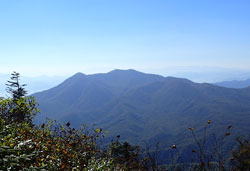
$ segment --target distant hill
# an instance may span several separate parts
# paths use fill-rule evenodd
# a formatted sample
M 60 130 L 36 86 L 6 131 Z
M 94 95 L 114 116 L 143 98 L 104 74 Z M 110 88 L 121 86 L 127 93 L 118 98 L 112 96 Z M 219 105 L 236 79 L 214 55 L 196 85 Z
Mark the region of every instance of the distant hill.
M 208 84 L 201 84 L 192 82 L 186 79 L 175 78 L 143 73 L 133 70 L 115 70 L 105 74 L 86 75 L 81 73 L 77 73 L 56 87 L 39 93 L 34 94 L 40 106 L 42 113 L 37 119 L 42 120 L 47 117 L 64 121 L 69 121 L 76 127 L 83 123 L 90 124 L 94 124 L 108 131 L 109 136 L 121 135 L 122 138 L 135 143 L 148 142 L 152 143 L 158 141 L 166 144 L 166 148 L 174 142 L 187 147 L 190 142 L 190 136 L 187 127 L 200 127 L 205 124 L 208 120 L 212 120 L 214 127 L 211 129 L 217 134 L 223 134 L 224 129 L 229 125 L 233 125 L 235 129 L 235 136 L 247 134 L 250 132 L 249 121 L 250 123 L 250 88 L 242 89 L 231 89 Z
M 239 81 L 235 80 L 231 81 L 227 81 L 215 83 L 215 85 L 216 85 L 229 88 L 245 88 L 250 86 L 250 79 L 245 80 Z

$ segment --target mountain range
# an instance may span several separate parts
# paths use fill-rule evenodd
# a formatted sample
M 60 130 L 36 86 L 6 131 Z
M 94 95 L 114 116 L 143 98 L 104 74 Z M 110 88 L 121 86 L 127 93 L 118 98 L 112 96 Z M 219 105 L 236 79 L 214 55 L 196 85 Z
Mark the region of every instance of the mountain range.
M 241 135 L 247 135 L 250 131 L 249 123 L 250 121 L 250 87 L 242 89 L 235 89 L 227 88 L 205 83 L 195 83 L 186 79 L 170 77 L 165 77 L 158 75 L 142 73 L 134 70 L 114 70 L 108 73 L 88 75 L 77 73 L 52 89 L 33 94 L 36 98 L 40 106 L 41 114 L 36 118 L 37 122 L 43 121 L 46 117 L 66 122 L 69 121 L 73 126 L 78 127 L 82 124 L 94 125 L 102 128 L 107 131 L 108 137 L 119 135 L 125 140 L 135 143 L 150 142 L 148 143 L 159 142 L 164 144 L 166 148 L 172 143 L 176 143 L 184 147 L 191 145 L 190 133 L 187 128 L 192 127 L 196 128 L 199 135 L 209 119 L 212 121 L 211 132 L 219 135 L 223 135 L 226 127 L 233 124 L 234 130 L 234 135 L 231 139 Z
M 229 88 L 245 88 L 250 86 L 250 79 L 245 79 L 247 80 L 240 80 L 226 81 L 215 83 L 215 85 L 216 85 Z

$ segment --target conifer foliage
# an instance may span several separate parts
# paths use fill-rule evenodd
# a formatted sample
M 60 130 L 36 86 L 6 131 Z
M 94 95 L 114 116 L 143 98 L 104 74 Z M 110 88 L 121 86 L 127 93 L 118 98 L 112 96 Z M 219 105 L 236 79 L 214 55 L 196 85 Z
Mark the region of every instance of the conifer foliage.
M 7 87 L 7 92 L 11 95 L 14 100 L 17 100 L 23 97 L 27 94 L 27 92 L 24 87 L 27 85 L 25 84 L 20 84 L 20 74 L 14 71 L 11 75 L 11 80 L 7 81 L 6 85 Z
M 37 103 L 36 103 L 34 98 L 29 96 L 26 96 L 27 92 L 24 87 L 26 86 L 25 84 L 21 84 L 20 81 L 20 74 L 14 71 L 11 75 L 11 80 L 8 81 L 6 85 L 7 85 L 7 92 L 9 93 L 11 97 L 6 99 L 2 99 L 0 102 L 0 116 L 5 119 L 6 122 L 9 123 L 16 122 L 20 123 L 25 121 L 31 124 L 32 124 L 32 120 L 33 118 L 39 111 L 37 107 Z

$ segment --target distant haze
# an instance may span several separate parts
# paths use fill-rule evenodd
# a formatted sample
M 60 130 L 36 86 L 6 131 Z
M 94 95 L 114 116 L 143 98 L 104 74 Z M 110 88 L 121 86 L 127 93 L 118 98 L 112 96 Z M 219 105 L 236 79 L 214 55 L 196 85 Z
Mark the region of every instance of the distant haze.
M 26 84 L 27 84 L 26 90 L 28 91 L 28 94 L 30 94 L 41 91 L 46 90 L 55 86 L 61 83 L 66 77 L 60 76 L 56 76 L 50 77 L 48 76 L 32 77 L 21 76 L 21 83 Z M 10 80 L 10 74 L 0 74 L 0 97 L 2 96 L 7 97 L 8 95 L 6 91 L 6 86 L 7 80 Z
M 159 69 L 161 68 L 153 70 L 153 68 L 151 74 L 152 73 L 164 76 L 172 76 L 182 78 L 186 78 L 192 81 L 197 82 L 217 83 L 218 82 L 237 80 L 239 81 L 249 79 L 250 77 L 250 71 L 246 70 L 237 70 L 221 68 L 198 67 L 180 67 L 178 68 L 166 70 L 162 69 Z M 31 76 L 26 76 L 21 73 L 21 82 L 27 84 L 26 90 L 27 89 L 29 94 L 30 94 L 41 91 L 46 90 L 58 85 L 68 77 L 69 77 L 76 73 L 74 73 L 62 76 L 37 76 L 29 77 Z M 9 80 L 10 74 L 11 73 L 7 74 L 0 74 L 0 97 L 2 96 L 6 96 L 7 94 L 5 90 L 6 88 L 5 83 Z M 78 71 L 87 74 L 95 74 L 82 71 Z M 247 87 L 245 86 L 241 86 L 238 88 Z M 234 87 L 238 87 L 236 86 L 232 86 L 232 88 Z M 145 72 L 150 73 L 146 70 Z M 100 73 L 105 73 L 103 72 L 97 72 Z M 220 85 L 225 85 L 223 84 L 217 84 Z

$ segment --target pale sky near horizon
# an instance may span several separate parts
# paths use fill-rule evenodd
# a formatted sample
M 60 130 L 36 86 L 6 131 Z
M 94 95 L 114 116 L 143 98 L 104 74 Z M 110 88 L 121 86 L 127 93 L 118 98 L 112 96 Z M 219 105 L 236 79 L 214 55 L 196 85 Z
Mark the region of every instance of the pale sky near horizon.
M 214 68 L 231 68 L 237 70 L 250 70 L 250 0 L 245 0 L 0 0 L 0 73 L 8 73 L 14 70 L 27 75 L 65 75 L 77 72 L 91 73 L 98 72 L 105 72 L 117 68 L 123 69 L 131 68 L 147 72 L 163 72 L 174 71 L 178 68 Z

